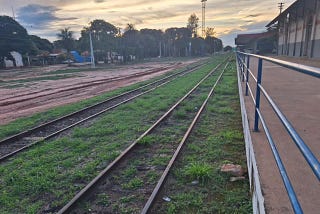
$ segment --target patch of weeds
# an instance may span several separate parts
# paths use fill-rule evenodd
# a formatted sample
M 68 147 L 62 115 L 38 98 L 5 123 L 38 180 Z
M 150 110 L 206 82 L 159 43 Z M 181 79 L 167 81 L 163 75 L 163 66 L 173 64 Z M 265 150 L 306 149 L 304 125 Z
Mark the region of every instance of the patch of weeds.
M 122 172 L 123 176 L 127 177 L 128 178 L 134 177 L 135 173 L 136 175 L 137 169 L 133 167 L 131 167 L 129 168 L 124 171 L 123 170 L 123 174 Z
M 222 108 L 217 108 L 216 111 L 217 113 L 226 114 L 234 114 L 235 113 L 233 109 L 229 107 L 224 107 Z
M 176 114 L 174 114 L 177 119 L 183 119 L 187 118 L 187 114 L 188 114 L 185 109 L 179 109 L 174 113 Z
M 182 193 L 172 196 L 172 203 L 171 201 L 168 205 L 167 212 L 168 214 L 185 213 L 201 213 L 198 211 L 202 210 L 203 206 L 203 202 L 202 195 L 197 192 L 193 191 L 189 193 Z
M 144 137 L 138 142 L 138 144 L 147 146 L 152 144 L 156 142 L 156 140 L 157 140 L 155 136 L 149 135 L 148 135 Z
M 223 139 L 229 141 L 239 140 L 243 140 L 243 133 L 237 130 L 226 130 L 219 133 L 219 134 L 222 138 Z
M 154 157 L 151 163 L 156 166 L 166 166 L 169 160 L 170 160 L 170 156 L 156 156 L 158 157 Z
M 186 178 L 193 180 L 198 180 L 202 183 L 205 183 L 212 175 L 213 171 L 212 166 L 206 163 L 200 162 L 195 162 L 186 166 L 184 170 L 183 171 Z
M 148 177 L 148 182 L 153 183 L 157 181 L 158 175 L 155 171 L 149 171 L 146 176 Z
M 132 179 L 127 183 L 126 184 L 122 184 L 122 188 L 126 189 L 130 189 L 131 190 L 136 189 L 142 186 L 143 186 L 143 180 L 137 177 L 136 177 Z
M 120 197 L 120 202 L 123 203 L 128 203 L 133 201 L 136 197 L 135 195 L 130 195 L 132 196 L 125 196 L 121 198 Z
M 99 205 L 106 206 L 106 207 L 110 205 L 111 204 L 110 197 L 104 193 L 100 193 L 102 194 L 98 194 L 97 197 L 97 201 Z

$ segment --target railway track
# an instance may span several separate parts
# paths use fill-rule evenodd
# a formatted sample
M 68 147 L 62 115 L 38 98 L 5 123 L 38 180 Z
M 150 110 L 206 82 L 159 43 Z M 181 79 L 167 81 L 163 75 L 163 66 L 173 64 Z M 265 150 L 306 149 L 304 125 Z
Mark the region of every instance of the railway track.
M 66 204 L 58 213 L 85 213 L 89 212 L 98 213 L 119 213 L 119 210 L 111 210 L 110 203 L 117 201 L 122 200 L 133 192 L 138 191 L 137 197 L 141 196 L 143 198 L 133 206 L 140 207 L 137 209 L 130 210 L 131 213 L 147 213 L 150 209 L 158 193 L 170 170 L 197 121 L 217 85 L 222 77 L 225 70 L 230 62 L 223 62 L 216 67 L 202 79 L 186 94 L 177 102 L 138 138 L 129 146 L 111 163 L 104 169 L 89 183 Z M 172 142 L 162 147 L 161 143 L 155 142 L 148 144 L 148 140 L 152 139 L 169 126 L 174 129 L 177 125 L 171 121 L 174 120 L 173 113 L 180 107 L 183 102 L 193 102 L 193 98 L 200 94 L 202 84 L 216 73 L 222 66 L 220 75 L 218 75 L 214 84 L 209 90 L 205 90 L 207 95 L 204 101 L 200 103 L 199 108 L 195 108 L 197 111 L 193 113 L 188 122 L 192 121 L 188 127 L 185 120 L 178 122 L 178 126 L 186 126 L 187 131 L 182 133 L 183 136 L 181 141 Z M 154 157 L 166 157 L 169 161 L 163 166 L 156 168 L 150 165 L 145 164 Z M 130 165 L 140 160 L 139 164 L 135 167 L 136 173 L 130 182 L 125 179 L 120 179 L 121 175 L 130 174 Z M 147 175 L 151 172 L 155 173 L 156 177 L 160 178 L 157 183 L 148 182 Z M 107 197 L 112 196 L 112 198 L 108 198 L 107 204 L 101 204 L 98 195 Z M 162 151 L 165 150 L 169 151 L 170 155 Z M 143 177 L 142 182 L 138 180 Z
M 30 93 L 21 94 L 9 97 L 2 99 L 0 99 L 0 106 L 5 106 L 31 100 L 31 99 L 35 99 L 52 95 L 65 92 L 72 91 L 79 89 L 89 88 L 94 86 L 101 85 L 107 83 L 129 79 L 139 77 L 156 73 L 169 69 L 175 68 L 178 65 L 174 65 L 157 68 L 146 71 L 136 73 L 127 75 L 114 77 L 87 82 L 83 84 L 79 84 L 78 86 L 69 86 L 59 89 L 54 90 L 50 89 L 46 89 L 39 91 L 37 91 Z M 49 93 L 47 92 L 50 91 Z
M 165 77 L 142 86 L 136 89 L 131 90 L 110 98 L 106 100 L 96 104 L 72 113 L 41 125 L 23 132 L 17 134 L 0 141 L 0 162 L 2 162 L 18 153 L 27 149 L 39 143 L 54 137 L 67 130 L 71 129 L 71 128 L 90 120 L 106 112 L 132 100 L 140 96 L 150 92 L 161 86 L 166 84 L 172 81 L 179 76 L 182 76 L 189 73 L 194 71 L 206 63 L 204 63 L 199 65 L 195 65 L 191 67 Z

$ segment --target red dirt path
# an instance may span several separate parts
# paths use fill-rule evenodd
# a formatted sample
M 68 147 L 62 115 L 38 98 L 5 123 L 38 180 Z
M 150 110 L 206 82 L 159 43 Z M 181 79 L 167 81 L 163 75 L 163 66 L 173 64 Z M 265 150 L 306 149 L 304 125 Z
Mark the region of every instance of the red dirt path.
M 13 88 L 5 88 L 0 86 L 0 125 L 6 124 L 18 118 L 27 116 L 50 109 L 50 108 L 72 103 L 89 98 L 120 87 L 126 86 L 155 77 L 175 69 L 197 61 L 195 60 L 180 62 L 170 62 L 146 63 L 120 67 L 115 69 L 104 69 L 93 71 L 88 70 L 71 74 L 71 78 L 56 80 L 34 81 L 23 83 L 23 87 Z M 0 77 L 2 81 L 7 81 L 27 79 L 48 76 L 48 72 L 66 68 L 59 66 L 52 66 L 44 68 L 29 68 L 11 71 L 4 71 L 0 72 Z

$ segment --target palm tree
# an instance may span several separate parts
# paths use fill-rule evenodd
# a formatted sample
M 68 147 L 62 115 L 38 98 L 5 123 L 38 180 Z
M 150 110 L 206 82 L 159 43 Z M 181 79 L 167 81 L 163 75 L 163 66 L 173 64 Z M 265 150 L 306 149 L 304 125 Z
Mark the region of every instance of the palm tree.
M 70 31 L 70 27 L 66 27 L 68 28 L 60 29 L 60 33 L 57 34 L 57 36 L 60 40 L 61 41 L 61 45 L 67 50 L 67 56 L 69 64 L 70 66 L 70 53 L 71 49 L 75 46 L 74 45 L 73 31 Z

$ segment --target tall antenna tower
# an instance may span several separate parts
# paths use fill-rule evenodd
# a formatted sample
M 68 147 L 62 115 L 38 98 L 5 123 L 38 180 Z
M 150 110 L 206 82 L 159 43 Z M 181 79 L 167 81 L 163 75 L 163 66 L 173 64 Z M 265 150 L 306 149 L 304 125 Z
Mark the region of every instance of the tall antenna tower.
M 208 0 L 201 0 L 202 4 L 202 36 L 205 37 L 205 13 L 206 1 Z
M 282 2 L 278 3 L 278 7 L 280 11 L 280 15 L 282 12 L 282 10 L 284 6 L 284 4 L 285 3 Z

